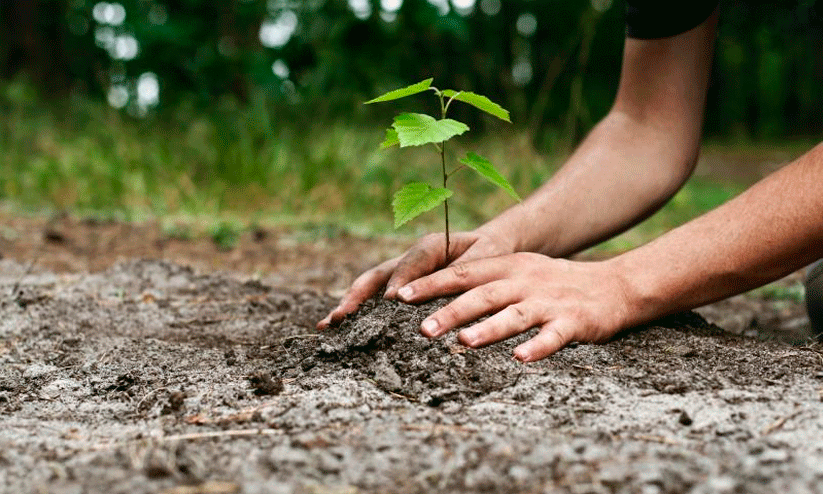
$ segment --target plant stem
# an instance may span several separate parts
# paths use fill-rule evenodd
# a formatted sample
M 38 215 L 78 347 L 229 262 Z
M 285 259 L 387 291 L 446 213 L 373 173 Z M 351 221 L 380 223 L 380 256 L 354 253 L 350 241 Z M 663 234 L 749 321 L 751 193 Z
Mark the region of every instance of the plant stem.
M 450 237 L 448 198 L 444 202 L 445 234 L 445 248 L 444 265 L 449 265 Z M 439 151 L 440 149 L 443 183 L 443 187 L 447 189 L 448 172 L 447 174 L 445 159 L 445 140 L 440 145 Z M 448 105 L 444 103 L 444 98 L 442 92 L 438 92 L 442 114 L 442 118 L 445 119 L 447 113 Z
M 449 254 L 450 234 L 449 221 L 448 198 L 444 202 L 445 224 L 445 265 L 449 265 Z M 447 184 L 448 175 L 446 171 L 445 158 L 445 142 L 443 142 L 440 149 L 443 180 L 443 187 L 446 188 Z

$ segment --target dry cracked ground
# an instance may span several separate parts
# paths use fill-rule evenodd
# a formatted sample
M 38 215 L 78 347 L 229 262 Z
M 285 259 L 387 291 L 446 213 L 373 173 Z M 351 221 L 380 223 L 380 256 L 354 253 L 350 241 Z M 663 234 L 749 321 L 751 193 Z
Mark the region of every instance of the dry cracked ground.
M 326 292 L 344 285 L 359 263 L 319 289 L 309 283 L 286 284 L 284 274 L 259 275 L 205 272 L 181 261 L 125 260 L 74 272 L 54 268 L 47 257 L 24 261 L 25 232 L 0 264 L 0 493 L 451 493 L 455 492 L 580 493 L 714 493 L 823 492 L 823 347 L 802 339 L 803 312 L 798 302 L 766 294 L 737 298 L 700 310 L 721 328 L 693 313 L 681 314 L 620 336 L 606 345 L 575 345 L 540 363 L 525 365 L 510 360 L 514 341 L 468 351 L 451 336 L 429 341 L 417 333 L 418 323 L 442 301 L 417 307 L 372 300 L 339 328 L 320 335 L 313 325 L 335 302 Z M 788 293 L 796 278 L 785 281 Z

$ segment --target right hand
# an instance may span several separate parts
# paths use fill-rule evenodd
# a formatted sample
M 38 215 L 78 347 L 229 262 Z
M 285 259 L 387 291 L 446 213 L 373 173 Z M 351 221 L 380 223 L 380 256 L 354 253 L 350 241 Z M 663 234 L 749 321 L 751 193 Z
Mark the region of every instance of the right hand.
M 464 262 L 514 253 L 514 239 L 508 239 L 476 230 L 471 232 L 460 232 L 450 235 L 450 262 L 446 264 L 445 253 L 445 238 L 443 233 L 430 234 L 422 238 L 412 247 L 403 254 L 387 261 L 361 274 L 353 283 L 342 298 L 338 306 L 323 319 L 317 323 L 317 329 L 322 330 L 339 323 L 348 314 L 354 312 L 357 308 L 385 285 L 386 290 L 383 298 L 396 299 L 397 290 L 408 283 L 430 274 L 455 262 Z

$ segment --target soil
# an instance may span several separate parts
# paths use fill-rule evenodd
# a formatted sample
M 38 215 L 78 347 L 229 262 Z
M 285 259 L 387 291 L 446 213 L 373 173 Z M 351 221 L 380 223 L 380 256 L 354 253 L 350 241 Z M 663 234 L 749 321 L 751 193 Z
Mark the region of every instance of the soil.
M 157 225 L 94 224 L 71 218 L 52 220 L 9 218 L 0 249 L 0 445 L 0 493 L 386 493 L 489 492 L 652 493 L 823 492 L 823 346 L 803 338 L 807 327 L 799 301 L 778 294 L 791 293 L 800 280 L 790 276 L 775 292 L 746 295 L 637 328 L 603 345 L 574 345 L 541 362 L 525 365 L 510 360 L 513 347 L 526 336 L 475 351 L 460 346 L 452 335 L 430 341 L 417 333 L 420 321 L 445 301 L 415 306 L 373 299 L 337 328 L 318 334 L 313 325 L 335 304 L 335 296 L 364 267 L 403 248 L 403 241 L 359 238 L 338 234 L 296 243 L 283 232 L 247 233 L 231 251 L 222 251 L 204 240 L 163 242 Z

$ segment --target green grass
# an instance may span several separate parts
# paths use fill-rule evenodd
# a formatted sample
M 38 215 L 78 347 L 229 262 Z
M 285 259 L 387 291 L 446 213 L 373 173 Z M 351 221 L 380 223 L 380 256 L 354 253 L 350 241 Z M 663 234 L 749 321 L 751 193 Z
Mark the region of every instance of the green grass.
M 246 109 L 219 103 L 209 116 L 182 110 L 169 118 L 135 121 L 100 103 L 73 97 L 47 104 L 22 81 L 0 84 L 0 200 L 19 211 L 68 211 L 77 215 L 131 221 L 159 219 L 170 237 L 191 237 L 196 222 L 219 245 L 230 249 L 238 232 L 253 225 L 293 226 L 319 232 L 366 234 L 392 233 L 391 196 L 404 183 L 417 179 L 436 183 L 440 166 L 430 149 L 379 150 L 384 133 L 381 127 L 365 127 L 341 121 L 314 125 L 310 121 L 278 120 L 278 113 L 256 98 Z M 543 183 L 562 162 L 563 156 L 535 152 L 527 133 L 506 128 L 502 134 L 475 141 L 459 140 L 447 149 L 453 158 L 471 150 L 490 158 L 523 197 Z M 691 180 L 663 209 L 641 225 L 594 249 L 601 252 L 621 251 L 640 244 L 728 200 L 744 188 L 740 185 L 703 178 Z M 471 229 L 514 203 L 508 195 L 469 172 L 453 182 L 456 194 L 451 203 L 454 229 Z M 414 236 L 442 229 L 442 215 L 434 212 L 399 230 L 400 234 Z

